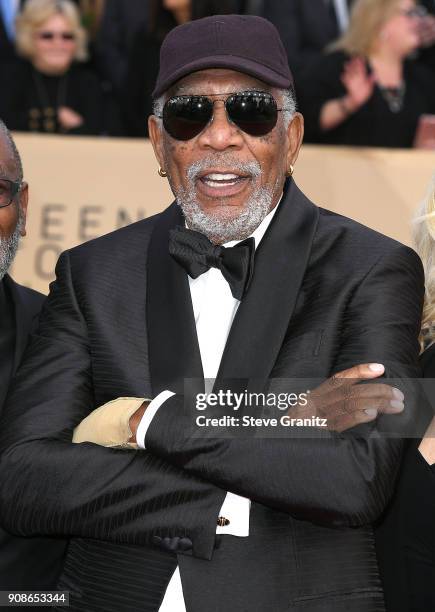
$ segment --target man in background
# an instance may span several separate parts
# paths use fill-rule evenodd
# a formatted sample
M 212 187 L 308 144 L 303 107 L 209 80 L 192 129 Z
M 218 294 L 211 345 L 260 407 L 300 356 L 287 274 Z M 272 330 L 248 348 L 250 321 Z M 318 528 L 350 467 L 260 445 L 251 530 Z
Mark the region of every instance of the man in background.
M 26 234 L 26 218 L 28 199 L 28 185 L 23 180 L 23 171 L 20 156 L 13 140 L 4 123 L 0 121 L 0 356 L 0 415 L 10 382 L 18 366 L 27 343 L 28 336 L 38 318 L 45 296 L 30 289 L 21 286 L 13 281 L 8 272 L 18 249 L 20 238 Z M 34 538 L 28 538 L 13 536 L 0 528 L 0 590 L 22 589 L 27 590 L 37 590 L 53 588 L 60 569 L 66 544 L 61 540 Z
M 301 0 L 287 0 L 283 2 L 279 0 L 266 0 L 264 7 L 264 16 L 276 26 L 280 34 L 287 52 L 289 63 L 297 84 L 299 73 L 312 65 L 323 52 L 326 46 L 335 40 L 347 29 L 349 21 L 349 13 L 354 0 L 312 0 L 308 2 Z
M 149 0 L 106 0 L 96 44 L 97 61 L 101 73 L 116 91 L 120 88 L 126 75 L 129 55 L 136 34 L 148 25 Z

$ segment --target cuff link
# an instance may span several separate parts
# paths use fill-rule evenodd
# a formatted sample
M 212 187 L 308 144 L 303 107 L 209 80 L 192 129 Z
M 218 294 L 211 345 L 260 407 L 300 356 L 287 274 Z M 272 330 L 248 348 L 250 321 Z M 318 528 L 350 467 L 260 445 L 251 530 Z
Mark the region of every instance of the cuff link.
M 221 527 L 224 527 L 229 525 L 230 524 L 230 520 L 224 517 L 220 516 L 217 520 L 217 525 Z

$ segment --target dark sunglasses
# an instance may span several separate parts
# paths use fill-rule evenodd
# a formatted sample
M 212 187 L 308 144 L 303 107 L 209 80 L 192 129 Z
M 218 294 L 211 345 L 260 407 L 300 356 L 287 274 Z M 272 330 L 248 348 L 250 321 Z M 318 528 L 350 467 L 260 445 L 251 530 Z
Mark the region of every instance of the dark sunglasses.
M 271 132 L 276 125 L 279 112 L 287 109 L 278 109 L 276 100 L 270 93 L 255 91 L 243 91 L 229 94 L 226 98 L 219 100 L 225 103 L 225 107 L 228 119 L 244 132 L 252 136 L 261 137 Z M 219 99 L 212 99 L 205 95 L 182 95 L 169 98 L 164 105 L 162 118 L 164 127 L 170 136 L 178 140 L 186 141 L 195 137 L 203 131 L 212 119 L 214 110 L 214 105 Z
M 76 37 L 74 33 L 70 32 L 57 33 L 49 31 L 43 31 L 38 34 L 38 37 L 43 40 L 50 41 L 54 40 L 55 38 L 59 38 L 63 40 L 64 41 L 74 41 Z
M 3 208 L 9 206 L 22 187 L 22 181 L 12 181 L 12 180 L 0 177 L 0 208 Z

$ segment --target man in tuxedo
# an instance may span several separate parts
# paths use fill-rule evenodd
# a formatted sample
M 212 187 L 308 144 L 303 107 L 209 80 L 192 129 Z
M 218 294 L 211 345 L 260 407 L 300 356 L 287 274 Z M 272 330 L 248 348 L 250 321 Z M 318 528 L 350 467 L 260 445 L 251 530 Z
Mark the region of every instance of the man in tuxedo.
M 136 35 L 139 31 L 146 28 L 149 18 L 149 0 L 106 0 L 97 38 L 96 51 L 99 66 L 103 75 L 112 85 L 116 91 L 120 89 L 125 79 L 129 55 Z
M 8 273 L 18 248 L 20 237 L 25 235 L 26 218 L 28 197 L 28 186 L 24 181 L 21 160 L 13 140 L 5 125 L 0 120 L 0 314 L 0 415 L 11 379 L 16 371 L 27 343 L 27 339 L 42 306 L 45 296 L 15 283 Z M 61 561 L 67 544 L 51 539 L 15 537 L 0 528 L 0 590 L 54 588 L 61 566 Z
M 215 16 L 177 27 L 164 40 L 149 129 L 162 177 L 167 176 L 177 200 L 162 213 L 71 250 L 61 255 L 46 306 L 14 383 L 0 429 L 0 511 L 6 526 L 17 533 L 72 536 L 60 587 L 71 592 L 71 610 L 203 612 L 207 610 L 333 612 L 383 610 L 383 597 L 377 567 L 372 526 L 390 499 L 402 452 L 401 439 L 385 439 L 373 429 L 377 413 L 398 412 L 405 425 L 412 417 L 404 411 L 401 391 L 386 385 L 352 385 L 341 402 L 331 401 L 330 387 L 313 402 L 316 415 L 336 413 L 346 425 L 291 438 L 191 436 L 185 422 L 191 415 L 189 380 L 201 385 L 205 378 L 216 378 L 215 389 L 268 388 L 268 379 L 332 378 L 332 389 L 341 390 L 337 373 L 358 364 L 370 364 L 339 377 L 418 377 L 418 340 L 424 286 L 421 262 L 412 250 L 346 218 L 314 206 L 298 189 L 292 177 L 303 134 L 303 119 L 295 110 L 292 80 L 281 40 L 275 28 L 261 17 Z M 81 437 L 76 433 L 103 415 L 105 431 Z M 361 437 L 346 437 L 336 432 L 359 424 Z M 20 498 L 20 512 L 11 507 L 15 498 Z
M 347 28 L 349 21 L 349 13 L 353 0 L 312 0 L 308 2 L 304 0 L 266 0 L 264 11 L 264 16 L 274 23 L 279 31 L 286 49 L 290 66 L 294 74 L 297 84 L 299 75 L 313 64 L 323 53 L 327 45 L 337 39 Z

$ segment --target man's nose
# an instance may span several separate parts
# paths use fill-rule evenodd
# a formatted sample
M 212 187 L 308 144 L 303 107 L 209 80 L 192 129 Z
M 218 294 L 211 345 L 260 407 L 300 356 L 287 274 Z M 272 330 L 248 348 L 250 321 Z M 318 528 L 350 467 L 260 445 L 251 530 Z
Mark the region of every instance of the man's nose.
M 202 147 L 218 150 L 224 150 L 228 148 L 241 148 L 243 145 L 243 137 L 238 127 L 228 119 L 224 101 L 217 99 L 214 103 L 214 109 L 213 116 L 211 121 L 199 136 L 198 144 Z

